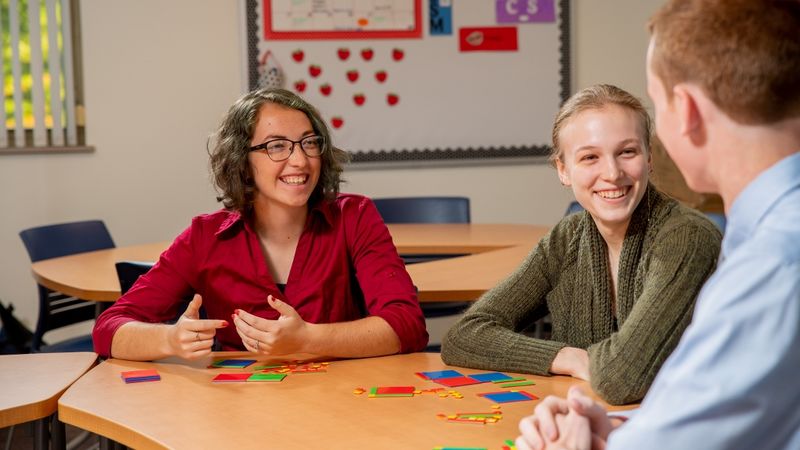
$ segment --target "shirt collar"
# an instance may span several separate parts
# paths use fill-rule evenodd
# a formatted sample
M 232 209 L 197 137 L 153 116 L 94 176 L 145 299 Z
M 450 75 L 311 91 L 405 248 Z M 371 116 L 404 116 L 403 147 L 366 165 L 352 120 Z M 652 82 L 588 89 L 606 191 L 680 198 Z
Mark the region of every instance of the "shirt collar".
M 776 202 L 789 191 L 800 185 L 800 153 L 796 153 L 783 159 L 757 176 L 740 194 L 733 203 L 728 214 L 726 230 L 722 245 L 722 254 L 727 255 L 753 235 L 758 225 Z
M 243 217 L 241 213 L 237 211 L 229 210 L 225 212 L 227 212 L 227 216 L 220 225 L 215 233 L 215 237 L 219 237 L 224 234 L 229 230 L 240 223 L 244 223 Z
M 326 200 L 322 200 L 317 202 L 315 206 L 312 207 L 308 218 L 307 226 L 310 224 L 314 217 L 319 216 L 330 226 L 333 224 L 333 213 L 332 208 L 333 202 Z M 220 225 L 214 235 L 218 237 L 225 234 L 239 224 L 244 225 L 246 222 L 243 215 L 239 211 L 227 210 L 227 216 Z

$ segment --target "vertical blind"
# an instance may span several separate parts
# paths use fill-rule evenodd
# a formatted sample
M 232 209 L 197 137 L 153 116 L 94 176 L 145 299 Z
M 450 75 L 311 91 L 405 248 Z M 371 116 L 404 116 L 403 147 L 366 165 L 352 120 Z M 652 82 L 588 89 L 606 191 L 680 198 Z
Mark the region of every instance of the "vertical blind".
M 0 148 L 49 147 L 72 147 L 80 145 L 78 131 L 73 53 L 72 0 L 0 0 L 4 6 L 0 11 L 0 29 L 4 43 L 3 55 L 0 59 L 0 72 L 4 75 L 1 83 L 3 106 L 0 110 L 0 118 L 3 128 L 0 132 Z

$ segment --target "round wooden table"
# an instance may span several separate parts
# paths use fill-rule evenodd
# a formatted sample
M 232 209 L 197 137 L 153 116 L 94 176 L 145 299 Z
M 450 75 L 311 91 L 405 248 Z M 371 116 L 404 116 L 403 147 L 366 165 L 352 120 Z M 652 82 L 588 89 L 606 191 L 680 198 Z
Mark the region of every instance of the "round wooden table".
M 515 269 L 534 246 L 548 230 L 545 226 L 502 224 L 389 224 L 389 229 L 399 254 L 468 255 L 447 259 L 410 265 L 406 267 L 419 291 L 419 298 L 421 302 L 473 300 L 495 285 Z M 119 261 L 156 261 L 161 253 L 169 246 L 170 242 L 158 242 L 83 253 L 40 261 L 32 264 L 33 275 L 37 282 L 53 290 L 84 299 L 105 302 L 114 301 L 121 295 L 114 264 Z
M 519 419 L 532 412 L 537 400 L 501 404 L 502 420 L 488 424 L 453 423 L 438 418 L 437 414 L 492 412 L 493 402 L 476 394 L 509 390 L 487 383 L 443 389 L 459 392 L 463 398 L 441 397 L 434 393 L 421 393 L 411 397 L 369 398 L 367 393 L 355 394 L 353 389 L 383 386 L 413 386 L 419 391 L 444 387 L 434 382 L 420 378 L 414 373 L 453 369 L 467 375 L 486 371 L 446 366 L 438 353 L 416 353 L 372 358 L 331 361 L 326 372 L 290 374 L 281 382 L 261 382 L 212 383 L 211 378 L 220 373 L 253 371 L 253 369 L 208 369 L 212 357 L 190 362 L 175 359 L 161 362 L 135 362 L 111 359 L 100 364 L 72 385 L 59 401 L 59 416 L 64 422 L 102 435 L 133 448 L 324 448 L 341 449 L 392 448 L 431 449 L 438 446 L 500 448 L 506 440 L 516 438 Z M 517 388 L 542 398 L 551 394 L 564 396 L 571 385 L 581 385 L 591 394 L 587 382 L 564 376 L 544 377 L 508 373 L 534 381 L 536 385 Z M 122 371 L 156 368 L 161 381 L 125 384 L 120 377 Z M 249 353 L 216 353 L 213 359 L 236 357 L 250 358 Z M 257 358 L 260 363 L 275 362 L 266 358 Z

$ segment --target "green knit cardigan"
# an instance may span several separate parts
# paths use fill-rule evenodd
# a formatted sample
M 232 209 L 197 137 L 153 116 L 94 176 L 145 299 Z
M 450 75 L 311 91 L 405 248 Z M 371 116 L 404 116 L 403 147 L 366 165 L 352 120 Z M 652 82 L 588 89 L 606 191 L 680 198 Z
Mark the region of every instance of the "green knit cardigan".
M 721 233 L 705 216 L 670 199 L 650 186 L 631 218 L 619 260 L 616 323 L 612 313 L 611 282 L 606 245 L 588 211 L 564 218 L 542 239 L 513 274 L 482 296 L 447 333 L 442 342 L 442 359 L 447 364 L 474 368 L 548 375 L 551 364 L 560 349 L 569 346 L 586 349 L 589 356 L 590 383 L 594 391 L 612 405 L 630 403 L 643 399 L 660 367 L 676 346 L 683 332 L 690 322 L 695 299 L 706 279 L 714 270 L 721 244 Z M 552 322 L 552 340 L 535 339 L 522 332 L 549 311 Z

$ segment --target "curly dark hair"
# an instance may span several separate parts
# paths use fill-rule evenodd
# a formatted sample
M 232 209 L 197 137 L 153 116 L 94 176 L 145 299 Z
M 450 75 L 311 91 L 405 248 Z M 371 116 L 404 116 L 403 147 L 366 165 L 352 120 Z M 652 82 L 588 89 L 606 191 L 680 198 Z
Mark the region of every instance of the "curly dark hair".
M 350 160 L 347 152 L 333 146 L 329 129 L 317 110 L 299 96 L 287 90 L 281 89 L 269 88 L 251 91 L 236 101 L 227 112 L 215 134 L 211 136 L 209 150 L 211 175 L 220 195 L 216 198 L 227 208 L 248 215 L 252 212 L 256 189 L 248 159 L 249 150 L 261 107 L 268 102 L 303 112 L 308 117 L 315 133 L 323 138 L 323 147 L 320 178 L 309 200 L 310 207 L 324 199 L 332 199 L 338 194 L 344 164 Z

